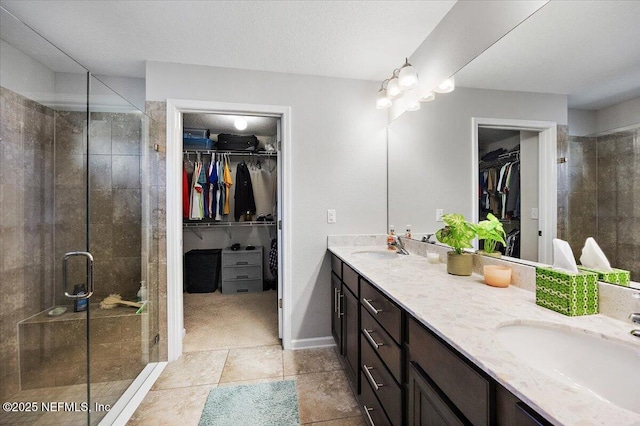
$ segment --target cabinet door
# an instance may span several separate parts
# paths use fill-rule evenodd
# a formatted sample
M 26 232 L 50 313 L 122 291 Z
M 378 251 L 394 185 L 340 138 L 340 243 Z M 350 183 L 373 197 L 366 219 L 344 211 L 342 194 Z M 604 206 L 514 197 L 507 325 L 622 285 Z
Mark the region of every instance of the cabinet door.
M 332 282 L 331 296 L 332 306 L 331 322 L 332 326 L 332 333 L 336 342 L 337 347 L 340 354 L 344 354 L 342 335 L 342 307 L 340 306 L 342 302 L 342 284 L 340 278 L 333 273 L 331 274 Z
M 342 287 L 344 295 L 343 300 L 344 315 L 342 318 L 344 323 L 343 328 L 344 332 L 343 337 L 344 353 L 347 366 L 347 376 L 351 381 L 358 394 L 360 390 L 359 383 L 359 356 L 360 350 L 359 345 L 358 300 L 346 287 Z
M 409 426 L 431 426 L 464 425 L 467 424 L 460 419 L 445 401 L 442 394 L 429 379 L 418 371 L 412 363 L 410 363 L 408 378 L 408 398 L 409 396 L 407 418 Z
M 524 426 L 550 426 L 551 424 L 501 385 L 496 385 L 496 426 L 509 426 L 513 425 Z

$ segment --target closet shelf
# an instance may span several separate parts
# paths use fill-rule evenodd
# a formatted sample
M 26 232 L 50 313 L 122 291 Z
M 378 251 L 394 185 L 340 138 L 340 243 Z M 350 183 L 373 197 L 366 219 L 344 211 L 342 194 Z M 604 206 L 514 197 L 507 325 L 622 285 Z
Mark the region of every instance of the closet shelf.
M 188 222 L 183 222 L 183 228 L 197 228 L 220 227 L 232 227 L 255 226 L 264 226 L 268 227 L 277 225 L 275 221 L 268 222 L 262 221 L 256 221 L 234 222 L 227 222 L 199 221 L 190 221 Z
M 246 156 L 269 157 L 277 157 L 277 151 L 258 151 L 254 152 L 238 151 L 232 151 L 210 150 L 183 150 L 183 154 L 204 154 L 208 155 L 215 154 L 228 154 L 232 156 Z

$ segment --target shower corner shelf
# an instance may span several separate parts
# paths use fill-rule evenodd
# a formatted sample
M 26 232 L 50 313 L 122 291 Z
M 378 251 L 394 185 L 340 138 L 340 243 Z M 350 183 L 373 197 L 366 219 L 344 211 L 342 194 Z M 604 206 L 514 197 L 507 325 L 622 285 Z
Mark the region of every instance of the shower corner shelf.
M 187 222 L 183 222 L 183 228 L 192 232 L 201 240 L 203 240 L 202 234 L 198 231 L 202 229 L 209 229 L 216 228 L 225 230 L 230 235 L 230 228 L 241 227 L 269 227 L 276 226 L 276 221 L 249 221 L 241 222 L 219 221 L 189 221 Z

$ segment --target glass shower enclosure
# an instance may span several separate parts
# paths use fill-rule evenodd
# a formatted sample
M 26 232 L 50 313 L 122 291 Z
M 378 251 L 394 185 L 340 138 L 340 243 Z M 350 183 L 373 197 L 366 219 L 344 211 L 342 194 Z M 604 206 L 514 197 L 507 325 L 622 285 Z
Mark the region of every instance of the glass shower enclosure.
M 151 286 L 140 293 L 141 283 L 147 281 L 150 238 L 147 231 L 152 211 L 147 193 L 149 160 L 155 154 L 148 144 L 147 131 L 151 119 L 84 67 L 55 47 L 4 9 L 0 8 L 0 293 L 0 395 L 0 424 L 98 424 L 113 408 L 147 365 L 158 360 L 157 337 L 157 288 Z

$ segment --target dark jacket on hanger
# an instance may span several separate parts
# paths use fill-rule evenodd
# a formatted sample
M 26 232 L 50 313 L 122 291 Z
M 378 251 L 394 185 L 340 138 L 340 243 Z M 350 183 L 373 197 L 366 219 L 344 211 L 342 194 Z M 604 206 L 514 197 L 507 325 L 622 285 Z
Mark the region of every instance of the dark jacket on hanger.
M 234 216 L 236 221 L 239 221 L 241 216 L 248 212 L 252 214 L 256 214 L 256 208 L 252 185 L 249 171 L 246 163 L 242 162 L 237 166 L 236 173 L 235 201 Z

